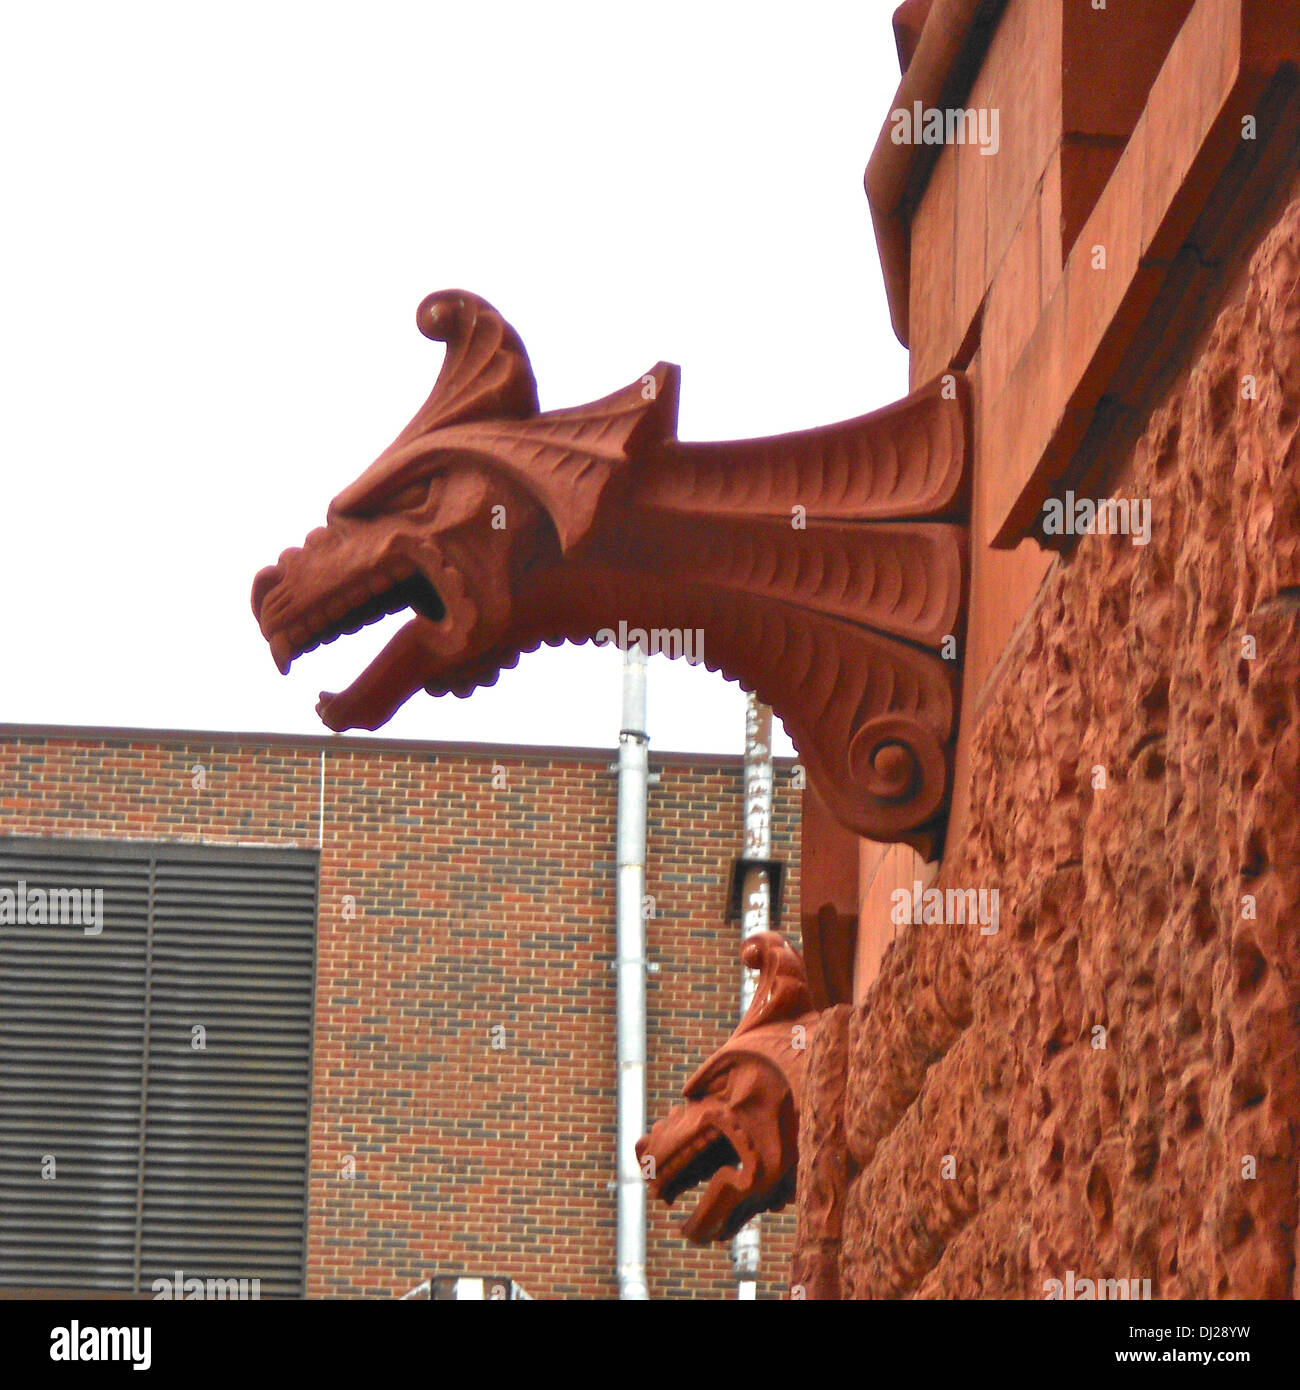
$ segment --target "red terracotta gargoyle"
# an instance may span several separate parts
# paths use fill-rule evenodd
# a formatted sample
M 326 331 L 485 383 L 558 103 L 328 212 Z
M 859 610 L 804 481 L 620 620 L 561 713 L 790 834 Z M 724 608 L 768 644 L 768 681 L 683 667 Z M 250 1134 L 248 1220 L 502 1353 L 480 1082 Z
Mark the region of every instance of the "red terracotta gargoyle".
M 841 424 L 748 442 L 688 443 L 675 438 L 679 369 L 663 362 L 621 391 L 586 406 L 542 412 L 524 345 L 496 310 L 467 291 L 447 291 L 428 296 L 417 312 L 419 330 L 448 346 L 432 395 L 391 446 L 329 505 L 325 524 L 255 577 L 252 610 L 282 673 L 298 656 L 391 613 L 410 609 L 412 617 L 348 690 L 322 695 L 317 712 L 330 729 L 377 728 L 417 691 L 465 696 L 540 645 L 641 633 L 649 649 L 687 654 L 756 692 L 782 718 L 813 784 L 836 819 L 859 834 L 931 848 L 940 831 L 948 791 L 956 699 L 956 650 L 966 584 L 967 388 L 961 374 L 948 374 L 894 406 Z
M 653 1176 L 648 1179 L 649 1193 L 671 1205 L 685 1192 L 703 1182 L 708 1184 L 682 1230 L 696 1244 L 729 1239 L 756 1213 L 783 1208 L 795 1195 L 799 1112 L 808 1047 L 820 1014 L 813 1007 L 800 955 L 778 934 L 768 931 L 746 938 L 740 955 L 744 964 L 761 972 L 753 1000 L 736 1031 L 690 1078 L 683 1089 L 685 1099 L 636 1143 L 637 1161 L 653 1160 Z

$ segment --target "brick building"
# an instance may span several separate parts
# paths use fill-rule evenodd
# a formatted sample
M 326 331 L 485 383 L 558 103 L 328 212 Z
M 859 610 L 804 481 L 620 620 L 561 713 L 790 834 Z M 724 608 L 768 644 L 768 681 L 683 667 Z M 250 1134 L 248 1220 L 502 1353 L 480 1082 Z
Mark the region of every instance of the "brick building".
M 0 726 L 0 888 L 49 883 L 105 888 L 101 928 L 0 925 L 0 1192 L 0 1282 L 14 1286 L 148 1290 L 157 1276 L 261 1277 L 263 1295 L 398 1297 L 435 1272 L 510 1276 L 534 1297 L 614 1297 L 615 980 L 613 976 L 616 790 L 613 752 L 255 735 Z M 740 758 L 652 753 L 647 882 L 650 950 L 648 1115 L 664 1114 L 687 1077 L 735 1024 L 738 928 L 723 922 L 732 862 L 742 841 Z M 727 1249 L 694 1250 L 676 1232 L 676 1215 L 650 1204 L 646 1260 L 652 1297 L 734 1297 Z M 788 863 L 783 929 L 797 941 L 799 814 L 790 763 L 776 765 L 772 854 Z M 763 1298 L 785 1291 L 793 1228 L 792 1211 L 763 1218 Z

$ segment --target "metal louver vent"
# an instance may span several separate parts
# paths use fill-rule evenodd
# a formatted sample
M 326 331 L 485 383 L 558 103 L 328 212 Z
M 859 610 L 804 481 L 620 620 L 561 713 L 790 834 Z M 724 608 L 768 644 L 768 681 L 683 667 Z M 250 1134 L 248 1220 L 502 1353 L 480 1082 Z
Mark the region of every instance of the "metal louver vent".
M 310 851 L 0 838 L 0 888 L 103 890 L 102 927 L 0 924 L 0 1286 L 144 1291 L 158 1278 L 259 1279 L 262 1297 L 302 1294 L 318 865 Z

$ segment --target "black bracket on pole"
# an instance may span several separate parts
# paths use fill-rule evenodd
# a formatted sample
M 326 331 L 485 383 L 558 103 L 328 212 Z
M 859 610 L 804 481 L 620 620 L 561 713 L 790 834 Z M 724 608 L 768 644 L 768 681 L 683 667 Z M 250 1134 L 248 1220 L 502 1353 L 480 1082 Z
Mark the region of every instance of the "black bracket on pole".
M 743 896 L 745 879 L 749 871 L 757 869 L 766 871 L 769 891 L 769 921 L 773 929 L 779 925 L 781 916 L 784 861 L 771 859 L 739 857 L 733 861 L 726 921 L 730 923 L 742 921 L 744 911 Z

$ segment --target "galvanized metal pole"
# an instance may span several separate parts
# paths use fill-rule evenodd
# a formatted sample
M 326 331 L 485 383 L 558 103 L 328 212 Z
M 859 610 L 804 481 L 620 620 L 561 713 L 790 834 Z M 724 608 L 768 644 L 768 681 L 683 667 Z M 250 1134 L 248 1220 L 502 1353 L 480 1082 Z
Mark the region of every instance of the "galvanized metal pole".
M 618 1057 L 617 1142 L 617 1276 L 620 1300 L 648 1301 L 645 1261 L 646 1223 L 646 1188 L 633 1146 L 646 1129 L 646 936 L 644 911 L 648 774 L 648 736 L 646 732 L 646 655 L 636 643 L 624 655 L 619 763 L 616 912 L 617 926 L 617 1053 Z
M 747 698 L 744 765 L 744 858 L 770 859 L 773 771 L 771 745 L 772 711 L 751 693 Z M 738 1300 L 756 1300 L 760 1257 L 760 1236 L 758 1218 L 751 1219 L 735 1236 L 732 1243 L 733 1266 L 738 1283 Z M 770 918 L 770 887 L 766 870 L 753 868 L 747 872 L 742 887 L 742 938 L 768 930 Z M 756 972 L 742 968 L 741 993 L 741 1017 L 747 1012 L 755 992 Z

